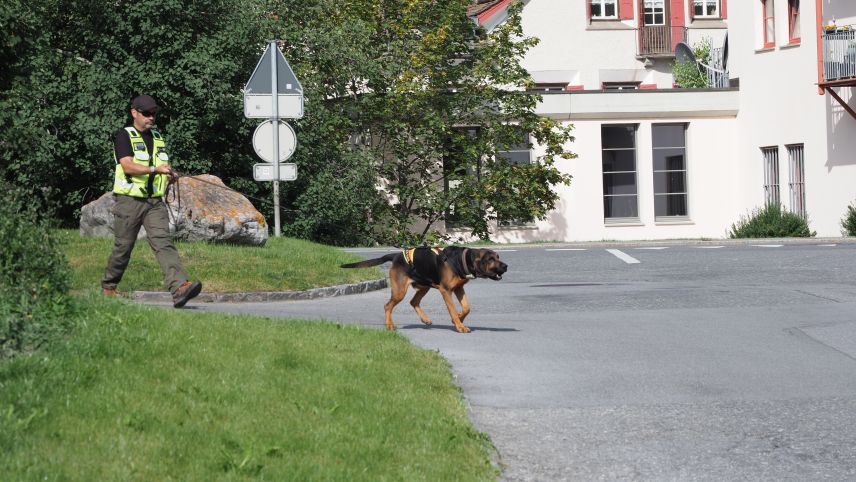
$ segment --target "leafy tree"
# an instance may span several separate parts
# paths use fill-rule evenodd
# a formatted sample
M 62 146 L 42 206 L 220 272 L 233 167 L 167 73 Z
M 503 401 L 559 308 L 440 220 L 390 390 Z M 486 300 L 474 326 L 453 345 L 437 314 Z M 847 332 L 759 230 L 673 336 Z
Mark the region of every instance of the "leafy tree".
M 382 192 L 391 203 L 372 213 L 373 220 L 391 226 L 395 242 L 413 243 L 437 232 L 437 224 L 453 213 L 456 222 L 467 226 L 477 237 L 488 238 L 490 222 L 500 216 L 526 220 L 544 217 L 558 199 L 551 186 L 570 182 L 570 177 L 560 173 L 554 164 L 556 158 L 573 158 L 563 145 L 572 140 L 569 129 L 533 113 L 539 97 L 524 90 L 530 81 L 527 73 L 520 65 L 521 56 L 538 41 L 522 36 L 519 5 L 511 10 L 507 21 L 490 33 L 475 27 L 465 14 L 468 1 L 418 2 L 387 0 L 365 0 L 346 4 L 330 17 L 337 29 L 350 30 L 360 35 L 350 59 L 336 65 L 347 81 L 331 97 L 342 99 L 353 119 L 352 127 L 368 142 L 356 148 L 369 151 L 373 169 L 380 175 Z M 546 148 L 546 155 L 535 164 L 511 165 L 496 154 L 519 142 L 521 132 L 528 133 Z M 410 233 L 412 226 L 422 224 L 421 231 Z

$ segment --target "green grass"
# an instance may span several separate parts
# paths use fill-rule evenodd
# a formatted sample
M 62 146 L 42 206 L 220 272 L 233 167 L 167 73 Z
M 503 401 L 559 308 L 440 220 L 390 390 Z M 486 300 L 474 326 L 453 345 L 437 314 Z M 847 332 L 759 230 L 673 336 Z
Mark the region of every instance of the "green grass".
M 186 270 L 191 278 L 202 280 L 205 292 L 225 292 L 286 291 L 359 282 L 383 277 L 379 269 L 341 269 L 338 265 L 362 259 L 336 248 L 296 239 L 282 237 L 269 239 L 264 247 L 256 247 L 203 243 L 178 242 L 177 247 Z M 66 255 L 74 272 L 71 288 L 77 292 L 99 290 L 101 278 L 112 249 L 112 238 L 81 237 L 77 231 L 64 230 L 57 232 L 63 242 Z M 150 247 L 145 240 L 139 240 L 134 249 L 129 266 L 119 287 L 120 292 L 164 290 L 162 274 Z
M 489 460 L 489 440 L 471 427 L 459 390 L 453 385 L 448 365 L 438 354 L 417 348 L 396 333 L 318 322 L 288 321 L 159 309 L 92 295 L 82 298 L 87 314 L 73 334 L 49 345 L 37 353 L 0 361 L 0 472 L 3 480 L 276 480 L 432 480 L 493 480 L 497 475 Z

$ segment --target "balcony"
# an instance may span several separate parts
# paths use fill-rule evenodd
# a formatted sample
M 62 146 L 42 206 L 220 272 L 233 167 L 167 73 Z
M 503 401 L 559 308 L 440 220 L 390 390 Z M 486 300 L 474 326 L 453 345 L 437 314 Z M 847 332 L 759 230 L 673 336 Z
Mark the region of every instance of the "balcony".
M 826 30 L 822 35 L 823 65 L 824 82 L 842 81 L 856 76 L 856 30 L 851 27 L 838 27 L 840 28 Z
M 645 26 L 637 30 L 637 58 L 665 58 L 674 57 L 676 43 L 683 42 L 689 44 L 687 35 L 688 29 L 682 26 Z

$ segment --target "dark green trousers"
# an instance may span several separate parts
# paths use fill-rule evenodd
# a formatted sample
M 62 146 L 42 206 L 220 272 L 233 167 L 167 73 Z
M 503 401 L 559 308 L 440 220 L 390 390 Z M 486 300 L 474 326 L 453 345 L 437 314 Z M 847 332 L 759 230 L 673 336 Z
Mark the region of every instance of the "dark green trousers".
M 127 267 L 141 226 L 145 227 L 148 241 L 160 265 L 164 278 L 164 282 L 171 293 L 189 278 L 182 265 L 169 230 L 169 219 L 166 205 L 161 198 L 138 198 L 130 196 L 114 194 L 115 204 L 112 210 L 114 217 L 114 246 L 101 283 L 102 288 L 115 288 L 121 280 Z

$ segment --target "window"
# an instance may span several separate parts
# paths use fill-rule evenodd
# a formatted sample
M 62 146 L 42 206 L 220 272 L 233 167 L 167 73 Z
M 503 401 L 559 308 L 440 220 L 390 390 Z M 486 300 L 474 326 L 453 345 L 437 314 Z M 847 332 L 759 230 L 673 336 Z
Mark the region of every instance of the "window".
M 617 0 L 590 0 L 590 10 L 592 19 L 617 19 Z
M 765 204 L 780 204 L 779 181 L 779 167 L 778 148 L 774 146 L 762 148 L 764 168 L 764 182 Z
M 800 28 L 799 24 L 800 20 L 799 5 L 800 4 L 799 0 L 789 0 L 788 4 L 789 18 L 789 43 L 800 43 Z
M 625 218 L 638 218 L 636 171 L 636 146 L 635 141 L 637 125 L 602 125 L 602 155 L 603 177 L 604 207 L 604 217 L 607 221 Z
M 687 205 L 686 134 L 686 124 L 653 124 L 652 131 L 655 218 L 687 216 Z
M 463 179 L 470 177 L 480 178 L 481 170 L 481 158 L 468 147 L 479 135 L 479 127 L 456 128 L 454 133 L 448 138 L 448 154 L 443 157 L 444 179 L 444 191 L 448 195 L 460 185 Z M 445 215 L 446 229 L 465 227 L 458 214 L 456 214 L 454 203 L 447 208 Z
M 763 24 L 763 30 L 764 48 L 773 47 L 775 44 L 775 23 L 774 4 L 774 0 L 761 0 L 762 4 Z
M 602 85 L 603 90 L 634 90 L 639 89 L 641 82 L 604 82 Z
M 519 133 L 520 137 L 518 143 L 509 147 L 506 151 L 497 151 L 497 158 L 503 159 L 512 165 L 521 165 L 530 164 L 532 161 L 530 139 L 530 134 L 521 130 Z M 497 212 L 498 221 L 501 226 L 522 226 L 531 224 L 531 220 L 516 219 L 501 212 Z
M 563 83 L 537 83 L 532 87 L 526 90 L 529 92 L 539 93 L 550 92 L 555 92 L 564 91 L 568 83 L 561 82 Z
M 664 0 L 644 0 L 644 25 L 665 25 L 665 7 Z
M 792 212 L 797 214 L 806 219 L 807 213 L 805 203 L 804 150 L 804 146 L 800 144 L 787 146 L 789 161 L 789 167 L 790 177 L 789 181 L 790 193 L 790 207 Z
M 720 18 L 720 11 L 719 6 L 720 0 L 693 0 L 693 17 L 698 18 Z

